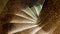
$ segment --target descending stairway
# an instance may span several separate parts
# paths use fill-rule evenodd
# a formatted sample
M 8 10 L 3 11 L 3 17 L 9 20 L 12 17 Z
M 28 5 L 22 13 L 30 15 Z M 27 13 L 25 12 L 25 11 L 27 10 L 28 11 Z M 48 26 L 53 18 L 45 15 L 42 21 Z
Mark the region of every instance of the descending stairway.
M 31 30 L 32 31 L 31 34 L 36 34 L 34 33 L 36 32 L 40 29 L 42 29 L 38 27 L 37 22 L 40 12 L 42 8 L 42 5 L 44 4 L 41 5 L 40 3 L 39 5 L 35 5 L 31 7 L 27 6 L 26 8 L 21 8 L 21 10 L 18 4 L 18 10 L 15 9 L 15 8 L 12 10 L 11 8 L 10 10 L 15 11 L 16 10 L 16 13 L 13 14 L 14 16 L 10 22 L 11 23 L 14 25 L 12 26 L 11 30 L 8 31 L 8 34 L 12 34 L 16 33 L 17 34 L 18 32 L 23 31 L 28 29 L 30 31 Z M 29 34 L 31 33 L 23 33 L 25 34 Z M 44 2 L 43 0 L 42 3 L 45 3 Z M 37 31 L 34 32 L 35 29 Z M 39 1 L 41 2 L 41 0 Z M 9 12 L 8 14 L 10 14 Z M 23 34 L 22 32 L 21 34 Z M 18 1 L 17 0 L 17 2 L 18 2 Z M 10 4 L 11 4 L 11 3 L 10 2 Z M 12 13 L 11 12 L 11 14 L 12 14 Z M 19 34 L 20 34 L 21 33 L 19 33 Z
M 37 25 L 37 20 L 38 20 L 39 15 L 42 8 L 44 1 L 41 0 L 38 0 L 38 1 L 35 0 L 31 0 L 32 1 L 32 3 L 30 2 L 30 0 L 28 2 L 30 2 L 32 4 L 30 5 L 27 3 L 28 5 L 25 4 L 24 0 L 8 0 L 8 2 L 5 4 L 4 10 L 1 12 L 1 19 L 0 20 L 1 20 L 1 23 L 3 24 L 3 31 L 5 32 L 1 34 L 7 34 L 8 33 L 8 34 L 15 34 L 15 33 L 18 34 L 18 32 L 21 32 L 25 30 L 29 30 L 30 31 L 31 30 L 32 31 L 31 34 L 35 34 L 39 30 L 42 28 L 38 27 L 38 25 Z M 30 34 L 30 33 L 24 33 L 24 34 Z M 20 3 L 23 2 L 23 4 Z M 37 30 L 34 32 L 34 30 Z M 5 30 L 4 28 L 6 28 Z M 36 6 L 35 3 L 36 3 Z M 23 33 L 20 33 L 23 34 Z M 37 2 L 39 2 L 37 3 Z M 41 1 L 42 1 L 42 2 Z M 34 3 L 33 3 L 34 2 Z M 41 2 L 41 3 L 40 2 Z M 34 5 L 33 5 L 34 4 Z
M 1 20 L 1 22 L 3 25 L 2 26 L 3 26 L 3 31 L 4 33 L 1 34 L 60 34 L 59 31 L 60 31 L 60 27 L 59 26 L 60 26 L 60 15 L 59 12 L 60 10 L 58 10 L 60 8 L 56 9 L 56 6 L 58 6 L 59 5 L 60 7 L 59 2 L 57 2 L 57 0 L 54 1 L 53 0 L 46 0 L 46 1 L 45 0 L 9 0 L 7 3 L 5 3 L 6 5 L 4 6 L 4 10 L 3 9 L 0 16 L 0 20 Z M 44 1 L 45 1 L 45 4 Z M 58 3 L 56 4 L 56 3 Z M 49 4 L 51 4 L 49 5 Z M 53 6 L 55 6 L 53 7 Z M 43 4 L 44 4 L 44 5 Z M 57 5 L 58 4 L 58 5 Z M 43 7 L 43 8 L 42 7 Z M 55 10 L 56 9 L 56 10 Z

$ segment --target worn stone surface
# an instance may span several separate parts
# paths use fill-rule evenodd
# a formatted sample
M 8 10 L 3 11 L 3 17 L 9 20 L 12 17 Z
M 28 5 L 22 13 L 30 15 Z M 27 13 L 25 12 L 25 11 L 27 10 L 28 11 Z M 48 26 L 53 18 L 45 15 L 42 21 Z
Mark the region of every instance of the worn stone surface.
M 60 0 L 45 0 L 45 2 L 42 10 L 41 13 L 39 20 L 41 20 L 38 22 L 42 24 L 38 25 L 41 26 L 45 24 L 46 24 L 43 28 L 43 30 L 47 32 L 51 30 L 53 28 L 59 25 L 57 24 L 60 24 Z M 58 30 L 57 28 L 58 34 L 60 34 Z M 58 23 L 58 21 L 59 21 L 59 22 Z M 59 29 L 60 29 L 60 28 L 59 27 Z M 57 34 L 57 33 L 56 32 L 56 34 Z

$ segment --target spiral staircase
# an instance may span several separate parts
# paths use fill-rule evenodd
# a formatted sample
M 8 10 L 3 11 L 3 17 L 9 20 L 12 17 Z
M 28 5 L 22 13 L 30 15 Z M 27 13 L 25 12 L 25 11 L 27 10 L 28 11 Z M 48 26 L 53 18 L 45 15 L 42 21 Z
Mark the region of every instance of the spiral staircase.
M 48 5 L 49 1 L 51 2 L 53 1 L 48 0 L 50 1 L 45 0 L 47 1 L 43 0 L 7 0 L 2 3 L 4 3 L 1 7 L 0 9 L 1 13 L 0 11 L 1 17 L 0 18 L 1 22 L 3 25 L 3 31 L 5 31 L 5 33 L 3 34 L 7 33 L 5 34 L 60 34 L 59 32 L 60 30 L 60 25 L 59 27 L 60 23 L 59 24 L 60 21 L 59 17 L 60 17 L 59 15 L 57 16 L 54 16 L 58 13 L 53 13 L 55 12 L 51 10 L 53 9 L 50 8 L 51 3 L 50 5 Z M 46 6 L 50 9 L 47 10 Z M 51 11 L 49 12 L 47 11 L 49 10 Z M 57 19 L 55 18 L 57 17 Z M 44 2 L 45 2 L 45 3 L 44 4 Z

